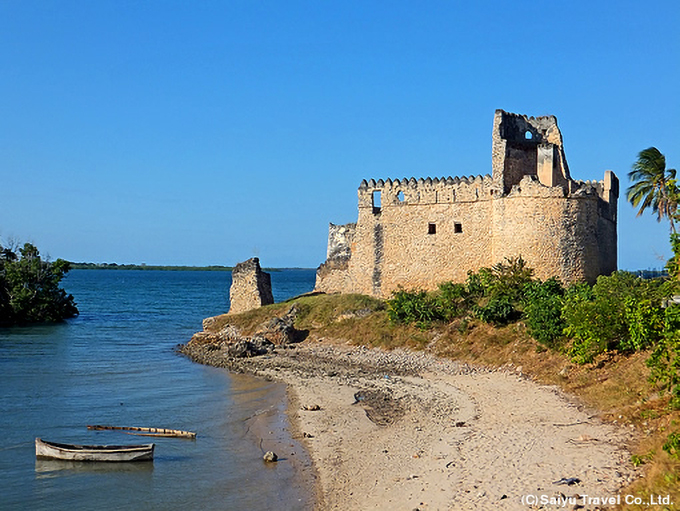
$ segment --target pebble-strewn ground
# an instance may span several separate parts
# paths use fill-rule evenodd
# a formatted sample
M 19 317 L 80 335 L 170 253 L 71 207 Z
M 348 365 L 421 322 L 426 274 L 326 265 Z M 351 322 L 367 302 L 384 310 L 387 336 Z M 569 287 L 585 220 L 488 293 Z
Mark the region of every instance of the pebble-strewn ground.
M 582 496 L 617 496 L 619 488 L 635 476 L 626 451 L 621 448 L 628 438 L 626 432 L 603 424 L 553 388 L 538 385 L 516 372 L 479 369 L 422 353 L 397 350 L 389 352 L 310 339 L 261 357 L 229 359 L 225 348 L 207 343 L 190 343 L 179 350 L 195 361 L 288 383 L 294 405 L 289 412 L 315 463 L 320 491 L 319 509 L 424 509 L 541 509 L 541 501 L 553 502 L 543 509 L 561 508 L 562 497 L 585 506 L 579 509 L 597 509 L 601 506 Z

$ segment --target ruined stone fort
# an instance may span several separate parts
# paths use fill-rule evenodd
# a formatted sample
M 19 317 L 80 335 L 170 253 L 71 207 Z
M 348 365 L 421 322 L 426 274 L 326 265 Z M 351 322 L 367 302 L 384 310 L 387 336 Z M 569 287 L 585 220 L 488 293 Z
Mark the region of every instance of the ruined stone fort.
M 469 271 L 491 266 L 508 258 L 521 256 L 542 280 L 556 276 L 566 283 L 577 281 L 593 282 L 599 276 L 617 270 L 617 203 L 619 192 L 618 177 L 611 171 L 606 171 L 602 181 L 578 181 L 571 178 L 564 151 L 562 136 L 554 116 L 530 117 L 497 110 L 494 117 L 492 143 L 492 175 L 473 177 L 363 180 L 358 189 L 358 222 L 345 225 L 330 225 L 326 260 L 317 271 L 316 290 L 326 292 L 360 293 L 387 298 L 400 287 L 407 289 L 435 289 L 439 283 L 447 281 L 464 282 Z

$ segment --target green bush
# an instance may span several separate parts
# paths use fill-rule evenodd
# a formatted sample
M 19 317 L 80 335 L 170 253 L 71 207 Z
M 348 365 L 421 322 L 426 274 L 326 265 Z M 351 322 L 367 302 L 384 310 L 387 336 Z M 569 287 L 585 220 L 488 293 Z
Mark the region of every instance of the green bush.
M 387 301 L 387 311 L 389 319 L 393 322 L 410 324 L 415 323 L 422 328 L 427 327 L 431 322 L 443 319 L 440 307 L 435 298 L 424 291 L 408 291 L 401 289 L 393 293 L 392 298 Z
M 525 261 L 520 257 L 508 259 L 489 268 L 481 268 L 477 273 L 469 272 L 466 284 L 470 300 L 474 301 L 470 307 L 474 315 L 485 322 L 499 325 L 503 325 L 521 318 L 522 314 L 520 304 L 524 295 L 524 288 L 532 282 L 533 270 L 527 267 Z
M 525 261 L 520 257 L 515 258 L 508 258 L 503 262 L 498 263 L 490 268 L 482 268 L 476 272 L 468 272 L 467 287 L 469 295 L 474 298 L 488 297 L 493 298 L 506 297 L 511 301 L 517 301 L 522 298 L 524 286 L 532 281 L 533 270 L 527 266 Z
M 68 295 L 58 285 L 70 268 L 70 264 L 66 261 L 59 259 L 53 262 L 44 261 L 40 256 L 38 249 L 27 242 L 19 251 L 19 255 L 9 248 L 0 247 L 0 325 L 7 325 L 44 322 L 56 322 L 77 315 L 78 311 L 72 295 Z
M 662 447 L 664 451 L 668 453 L 670 457 L 677 459 L 680 457 L 680 433 L 674 432 L 669 435 L 666 440 Z
M 533 281 L 533 269 L 527 267 L 526 262 L 520 257 L 514 258 L 508 258 L 505 263 L 502 262 L 495 265 L 491 268 L 493 277 L 486 295 L 493 297 L 506 297 L 512 302 L 518 302 L 523 298 L 525 286 Z
M 670 235 L 670 242 L 673 255 L 668 261 L 666 265 L 666 268 L 670 276 L 676 279 L 680 278 L 680 234 L 674 233 Z
M 639 303 L 646 299 L 655 301 L 659 294 L 659 284 L 655 282 L 645 281 L 628 272 L 618 271 L 611 275 L 598 277 L 596 284 L 591 288 L 586 284 L 577 284 L 567 289 L 562 315 L 566 325 L 564 333 L 573 339 L 570 354 L 575 362 L 582 363 L 591 362 L 597 355 L 609 350 L 615 349 L 624 351 L 629 350 L 637 344 L 645 344 L 638 336 L 634 342 L 630 340 L 630 321 L 635 319 Z M 632 328 L 639 333 L 644 331 L 644 325 L 637 325 Z
M 488 295 L 493 284 L 494 277 L 491 269 L 487 268 L 482 268 L 476 272 L 468 271 L 468 277 L 465 284 L 468 296 L 472 299 L 478 299 Z
M 499 325 L 506 324 L 520 318 L 522 314 L 520 304 L 525 286 L 532 281 L 533 270 L 527 267 L 523 259 L 519 257 L 509 259 L 490 268 L 482 268 L 476 272 L 468 272 L 468 278 L 465 284 L 449 282 L 441 284 L 437 292 L 429 293 L 422 291 L 406 291 L 402 289 L 394 293 L 388 304 L 388 315 L 392 322 L 415 323 L 421 327 L 427 327 L 432 321 L 450 321 L 460 316 L 471 313 L 483 321 Z
M 507 296 L 499 296 L 489 299 L 485 305 L 473 305 L 473 312 L 478 318 L 487 323 L 498 325 L 504 325 L 521 318 L 521 312 L 515 307 L 515 303 Z
M 664 324 L 664 310 L 661 306 L 661 302 L 647 298 L 637 300 L 629 296 L 625 301 L 624 305 L 625 311 L 625 320 L 628 326 L 628 336 L 619 343 L 619 349 L 622 351 L 627 351 L 631 352 L 643 350 L 657 344 L 663 336 Z
M 680 306 L 673 305 L 665 308 L 663 320 L 663 329 L 661 337 L 653 347 L 650 356 L 646 362 L 651 371 L 651 380 L 660 385 L 662 389 L 671 393 L 671 408 L 680 409 Z
M 465 285 L 460 283 L 447 282 L 439 285 L 439 292 L 436 298 L 437 306 L 442 318 L 448 322 L 459 316 L 464 314 L 468 311 L 470 303 L 470 297 Z
M 600 276 L 592 288 L 586 284 L 576 284 L 566 290 L 562 315 L 566 325 L 563 332 L 574 340 L 569 351 L 575 362 L 584 363 L 592 361 L 595 356 L 609 350 L 629 352 L 647 349 L 659 342 L 662 337 L 664 328 L 664 314 L 662 306 L 663 299 L 673 293 L 677 283 L 660 279 L 644 280 L 628 272 L 618 271 L 609 276 Z
M 551 278 L 544 282 L 538 281 L 531 282 L 525 286 L 523 299 L 524 305 L 524 314 L 528 332 L 532 337 L 545 346 L 552 348 L 557 348 L 557 341 L 563 337 L 563 331 L 565 327 L 565 322 L 562 316 L 563 300 L 565 290 L 558 278 Z

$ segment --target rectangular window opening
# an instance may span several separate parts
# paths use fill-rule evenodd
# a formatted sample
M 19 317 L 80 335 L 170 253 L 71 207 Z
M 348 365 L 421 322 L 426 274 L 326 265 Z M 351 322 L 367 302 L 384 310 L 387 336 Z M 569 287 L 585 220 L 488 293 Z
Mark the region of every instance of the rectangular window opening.
M 455 223 L 454 224 L 454 233 L 462 233 L 462 224 L 457 222 Z
M 372 200 L 373 212 L 374 214 L 379 213 L 380 213 L 381 209 L 381 190 L 377 190 L 372 192 Z
M 428 234 L 432 235 L 435 234 L 436 234 L 436 224 L 434 223 L 429 223 L 428 226 Z

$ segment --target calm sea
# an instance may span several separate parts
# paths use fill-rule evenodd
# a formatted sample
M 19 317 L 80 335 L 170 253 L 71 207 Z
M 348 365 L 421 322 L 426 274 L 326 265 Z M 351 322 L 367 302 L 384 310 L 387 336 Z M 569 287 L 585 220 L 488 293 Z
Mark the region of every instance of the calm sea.
M 307 487 L 302 489 L 293 458 L 304 464 L 305 454 L 289 434 L 285 414 L 285 389 L 280 385 L 195 364 L 174 352 L 175 345 L 187 342 L 193 333 L 201 329 L 201 319 L 228 311 L 229 272 L 72 270 L 62 285 L 76 297 L 81 316 L 58 325 L 0 329 L 0 510 L 228 510 L 309 509 L 312 503 Z M 91 444 L 157 443 L 154 463 L 117 465 L 73 463 L 35 460 L 34 437 L 61 442 Z M 312 290 L 314 283 L 314 270 L 285 270 L 271 273 L 276 302 Z M 165 427 L 198 432 L 197 440 L 165 439 L 131 436 L 119 432 L 86 430 L 88 424 Z M 283 458 L 278 464 L 263 464 L 261 450 L 273 450 Z

